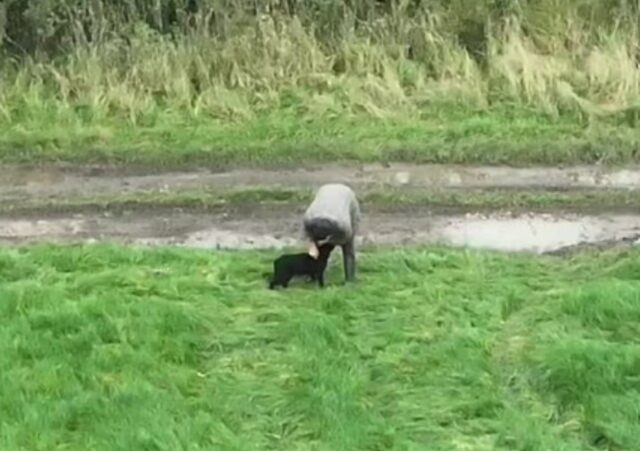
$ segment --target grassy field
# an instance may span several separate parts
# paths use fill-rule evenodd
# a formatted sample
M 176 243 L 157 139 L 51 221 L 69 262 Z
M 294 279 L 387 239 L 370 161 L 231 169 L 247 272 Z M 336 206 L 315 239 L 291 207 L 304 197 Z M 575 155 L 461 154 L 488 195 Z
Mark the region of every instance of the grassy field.
M 366 252 L 361 255 L 360 284 L 344 287 L 336 256 L 324 291 L 300 283 L 284 293 L 266 291 L 262 272 L 269 271 L 271 254 L 263 253 L 128 249 L 112 246 L 65 247 L 41 246 L 0 249 L 0 448 L 15 450 L 160 450 L 195 449 L 441 450 L 634 450 L 640 448 L 639 334 L 640 307 L 639 252 L 582 255 L 571 260 L 504 255 L 433 248 Z
M 14 0 L 0 19 L 0 38 L 5 27 L 5 40 L 0 52 L 0 162 L 74 161 L 167 166 L 290 165 L 341 160 L 512 164 L 623 163 L 638 161 L 639 140 L 636 128 L 640 104 L 640 78 L 637 67 L 638 8 L 630 2 L 539 0 L 535 2 L 501 2 L 478 0 L 471 9 L 465 1 L 387 2 L 375 0 L 266 2 L 263 12 L 253 0 L 229 2 L 141 1 L 97 1 L 54 0 L 31 5 Z

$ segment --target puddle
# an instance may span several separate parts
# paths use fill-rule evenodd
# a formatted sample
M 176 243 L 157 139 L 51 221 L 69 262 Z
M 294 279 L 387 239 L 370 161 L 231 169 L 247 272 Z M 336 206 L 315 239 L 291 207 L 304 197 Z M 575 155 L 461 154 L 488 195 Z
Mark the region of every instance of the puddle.
M 0 243 L 18 243 L 40 241 L 69 242 L 102 240 L 153 246 L 170 245 L 211 249 L 280 249 L 286 247 L 303 246 L 299 214 L 283 208 L 265 207 L 246 212 L 192 213 L 174 211 L 136 212 L 106 215 L 92 214 L 33 219 L 25 218 L 0 218 Z M 370 211 L 364 219 L 358 245 L 382 245 L 444 244 L 502 251 L 544 253 L 583 244 L 628 240 L 640 238 L 640 215 L 606 215 L 598 216 L 531 214 L 512 216 L 508 214 L 486 214 L 435 215 L 426 210 L 392 212 Z
M 617 241 L 640 235 L 640 217 L 626 216 L 618 216 L 606 218 L 590 217 L 556 217 L 552 215 L 525 215 L 513 218 L 503 217 L 488 217 L 470 216 L 449 221 L 439 232 L 442 241 L 449 244 L 477 248 L 505 251 L 525 251 L 537 253 L 550 252 L 584 243 L 595 243 L 612 240 Z

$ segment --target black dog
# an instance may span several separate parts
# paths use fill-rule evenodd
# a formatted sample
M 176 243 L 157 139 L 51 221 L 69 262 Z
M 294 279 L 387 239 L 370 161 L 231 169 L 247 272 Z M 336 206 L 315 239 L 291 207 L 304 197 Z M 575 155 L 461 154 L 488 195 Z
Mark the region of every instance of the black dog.
M 281 255 L 274 262 L 274 273 L 269 288 L 272 289 L 279 285 L 286 288 L 290 280 L 295 276 L 309 276 L 312 281 L 318 281 L 319 287 L 324 287 L 324 274 L 328 261 L 329 257 L 335 246 L 332 244 L 324 244 L 318 248 L 319 254 L 317 260 L 307 253 Z

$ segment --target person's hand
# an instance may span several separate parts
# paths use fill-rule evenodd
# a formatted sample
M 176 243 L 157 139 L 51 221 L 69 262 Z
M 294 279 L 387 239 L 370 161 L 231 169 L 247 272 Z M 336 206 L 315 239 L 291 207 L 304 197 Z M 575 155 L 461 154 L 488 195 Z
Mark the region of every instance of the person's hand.
M 312 258 L 317 259 L 319 255 L 319 250 L 315 242 L 312 242 L 309 248 L 308 253 Z

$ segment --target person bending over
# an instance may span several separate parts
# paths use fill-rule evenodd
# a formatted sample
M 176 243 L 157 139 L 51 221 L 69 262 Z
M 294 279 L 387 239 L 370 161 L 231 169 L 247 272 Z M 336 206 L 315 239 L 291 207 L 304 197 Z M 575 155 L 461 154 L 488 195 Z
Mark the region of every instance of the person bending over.
M 313 242 L 309 253 L 317 259 L 319 245 L 329 243 L 342 247 L 345 280 L 349 282 L 355 281 L 356 273 L 355 240 L 360 220 L 360 210 L 357 198 L 353 190 L 344 184 L 332 183 L 321 186 L 316 193 L 314 199 L 305 212 L 303 219 L 304 234 Z

